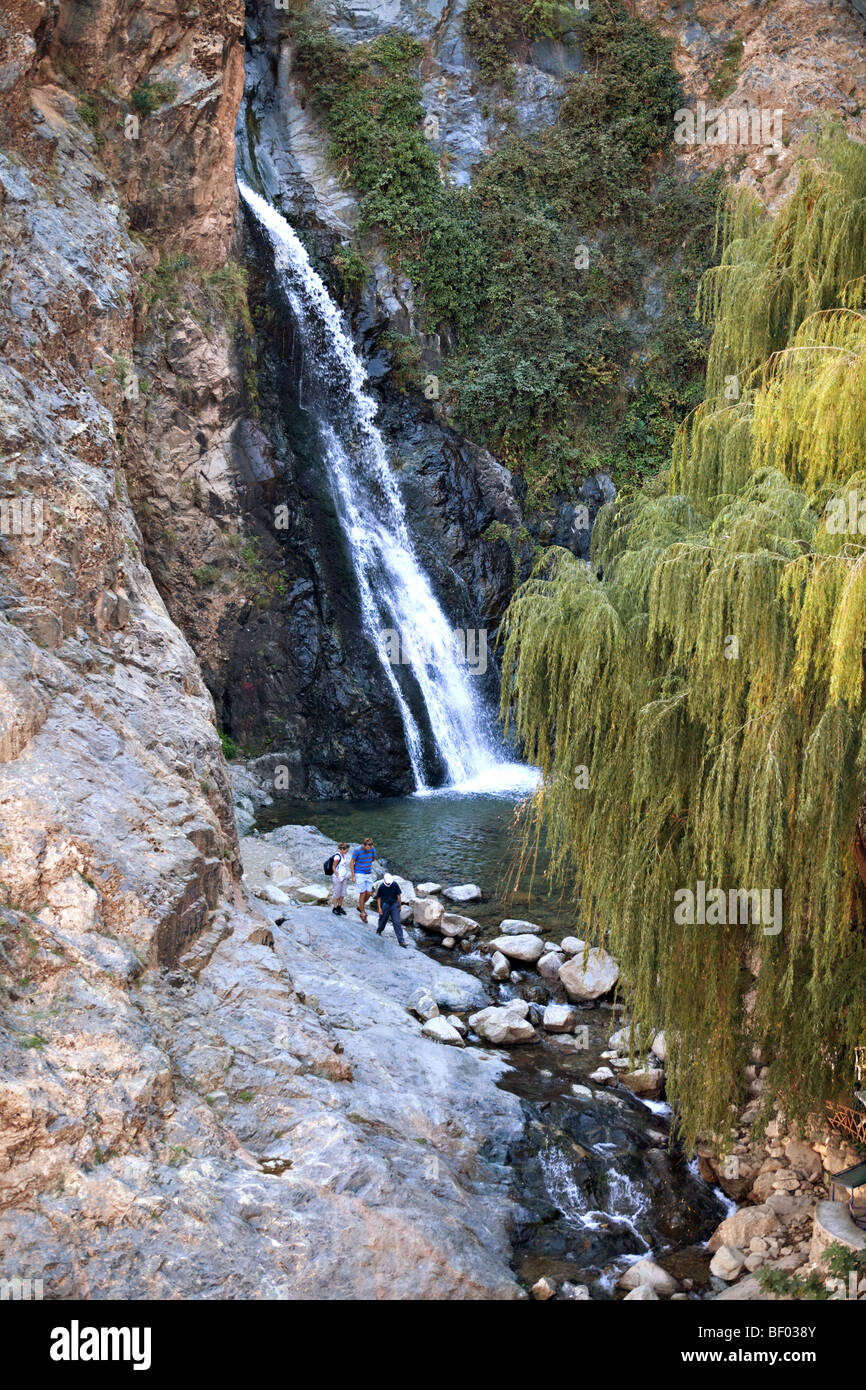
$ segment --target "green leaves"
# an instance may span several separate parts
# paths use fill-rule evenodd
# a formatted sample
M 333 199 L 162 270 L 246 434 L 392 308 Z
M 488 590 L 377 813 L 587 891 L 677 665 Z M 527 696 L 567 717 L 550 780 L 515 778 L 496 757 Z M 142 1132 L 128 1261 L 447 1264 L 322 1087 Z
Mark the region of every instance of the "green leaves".
M 674 1037 L 667 1085 L 689 1142 L 700 1132 L 727 1141 L 731 1106 L 743 1101 L 743 1067 L 754 1044 L 772 1061 L 771 1083 L 790 1118 L 801 1118 L 850 1085 L 852 1049 L 866 1040 L 866 896 L 852 849 L 866 769 L 866 536 L 859 531 L 859 489 L 866 480 L 866 315 L 861 308 L 866 256 L 861 220 L 866 202 L 866 150 L 850 141 L 823 142 L 820 159 L 802 168 L 798 189 L 773 221 L 737 205 L 726 216 L 723 271 L 706 277 L 704 305 L 714 318 L 709 397 L 677 432 L 671 474 L 603 508 L 593 534 L 593 574 L 564 551 L 547 556 L 511 604 L 503 666 L 503 707 L 545 779 L 533 806 L 533 830 L 549 837 L 554 875 L 579 898 L 585 936 L 605 934 L 641 1023 Z M 751 924 L 683 928 L 672 920 L 672 894 L 701 880 L 725 886 L 782 889 L 784 930 L 773 939 Z M 824 508 L 842 490 L 845 534 L 832 535 Z M 589 788 L 574 789 L 574 766 L 589 767 Z M 735 397 L 724 390 L 729 373 L 741 385 Z M 857 236 L 852 246 L 839 239 L 840 226 Z

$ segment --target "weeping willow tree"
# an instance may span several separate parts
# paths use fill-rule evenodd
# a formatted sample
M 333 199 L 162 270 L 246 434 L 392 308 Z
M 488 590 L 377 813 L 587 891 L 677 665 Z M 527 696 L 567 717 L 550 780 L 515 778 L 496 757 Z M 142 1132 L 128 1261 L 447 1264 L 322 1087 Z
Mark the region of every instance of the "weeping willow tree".
M 866 796 L 866 312 L 866 149 L 831 132 L 802 166 L 797 190 L 775 218 L 741 197 L 730 201 L 722 221 L 723 256 L 703 282 L 699 311 L 714 325 L 705 400 L 678 432 L 670 470 L 638 493 L 607 505 L 595 525 L 591 568 L 563 549 L 549 550 L 513 600 L 506 622 L 502 709 L 544 774 L 528 822 L 550 845 L 551 873 L 575 900 L 586 939 L 604 940 L 620 961 L 622 981 L 642 1027 L 665 1028 L 669 1042 L 668 1087 L 688 1143 L 701 1132 L 725 1141 L 753 1048 L 771 1065 L 767 1089 L 795 1119 L 850 1090 L 853 1048 L 866 1042 L 866 861 L 857 826 Z M 727 908 L 692 924 L 675 920 L 675 904 L 700 883 L 724 890 Z M 730 889 L 781 889 L 781 927 L 730 906 Z

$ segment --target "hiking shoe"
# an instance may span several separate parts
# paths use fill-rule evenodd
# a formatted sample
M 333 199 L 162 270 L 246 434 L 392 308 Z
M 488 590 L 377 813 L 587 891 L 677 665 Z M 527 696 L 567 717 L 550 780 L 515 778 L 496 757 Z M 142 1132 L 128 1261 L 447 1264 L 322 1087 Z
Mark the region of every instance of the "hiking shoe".
M 401 948 L 406 949 L 407 949 L 407 944 L 404 940 L 398 943 L 398 944 Z

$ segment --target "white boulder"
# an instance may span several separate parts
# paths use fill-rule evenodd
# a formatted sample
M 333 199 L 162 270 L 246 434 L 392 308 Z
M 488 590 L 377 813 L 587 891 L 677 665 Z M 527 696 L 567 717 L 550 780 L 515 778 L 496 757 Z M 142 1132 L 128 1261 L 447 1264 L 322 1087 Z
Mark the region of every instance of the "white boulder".
M 430 930 L 439 930 L 444 914 L 444 905 L 434 898 L 419 898 L 413 901 L 412 906 L 415 925 Z
M 440 1043 L 461 1047 L 465 1046 L 463 1038 L 456 1028 L 440 1015 L 430 1017 L 424 1023 L 421 1030 L 422 1035 Z
M 727 1282 L 731 1282 L 738 1278 L 745 1265 L 745 1256 L 739 1248 L 724 1243 L 715 1253 L 709 1265 L 710 1273 L 715 1276 L 723 1279 Z
M 508 979 L 510 972 L 510 966 L 506 957 L 501 952 L 497 951 L 490 957 L 491 965 L 491 969 L 494 979 L 501 981 Z
M 273 884 L 268 883 L 261 886 L 256 892 L 257 897 L 276 906 L 290 905 L 292 901 L 288 894 Z
M 655 1068 L 641 1068 L 634 1071 L 627 1071 L 621 1076 L 621 1080 L 636 1096 L 655 1100 L 660 1099 L 664 1088 L 665 1075 L 663 1070 Z
M 560 1033 L 573 1032 L 576 1024 L 577 1012 L 574 1008 L 568 1005 L 551 1003 L 545 1008 L 542 1025 L 547 1031 Z
M 539 975 L 549 983 L 554 984 L 558 982 L 560 968 L 565 962 L 565 956 L 558 951 L 544 954 L 538 961 L 537 968 Z
M 480 930 L 480 924 L 473 919 L 453 913 L 444 913 L 438 928 L 444 934 L 459 940 Z
M 330 899 L 330 890 L 326 887 L 316 884 L 307 884 L 292 889 L 293 895 L 298 902 L 312 904 L 324 904 Z
M 608 1067 L 601 1067 L 589 1074 L 589 1079 L 597 1084 L 607 1086 L 615 1084 L 616 1080 L 615 1073 Z
M 560 949 L 564 951 L 566 955 L 573 955 L 584 950 L 586 942 L 574 936 L 566 936 L 559 944 Z
M 559 970 L 559 978 L 570 1000 L 578 1001 L 595 999 L 609 992 L 618 979 L 619 969 L 617 962 L 602 948 L 594 947 L 587 952 L 573 955 Z
M 427 989 L 420 987 L 413 993 L 410 1005 L 410 1009 L 424 1022 L 439 1015 L 439 1007 L 434 997 Z
M 679 1286 L 677 1280 L 653 1260 L 648 1258 L 638 1261 L 627 1268 L 618 1280 L 618 1286 L 630 1290 L 645 1286 L 653 1288 L 657 1294 L 669 1296 L 678 1290 Z
M 543 948 L 541 939 L 534 935 L 524 934 L 513 936 L 499 936 L 492 941 L 492 947 L 510 959 L 526 964 L 534 964 L 540 959 Z
M 543 929 L 539 926 L 531 922 L 520 919 L 505 919 L 500 922 L 499 931 L 501 935 L 517 936 L 527 934 L 540 935 Z
M 476 1032 L 481 1039 L 495 1045 L 513 1045 L 536 1041 L 538 1036 L 531 1024 L 517 1012 L 506 1007 L 488 1007 L 471 1016 L 469 1020 L 470 1027 Z
M 430 896 L 442 891 L 442 885 L 434 882 L 424 882 L 417 885 L 417 893 L 421 896 Z
M 464 884 L 450 887 L 444 890 L 444 895 L 449 901 L 461 903 L 468 902 L 477 901 L 482 898 L 481 888 L 474 884 Z

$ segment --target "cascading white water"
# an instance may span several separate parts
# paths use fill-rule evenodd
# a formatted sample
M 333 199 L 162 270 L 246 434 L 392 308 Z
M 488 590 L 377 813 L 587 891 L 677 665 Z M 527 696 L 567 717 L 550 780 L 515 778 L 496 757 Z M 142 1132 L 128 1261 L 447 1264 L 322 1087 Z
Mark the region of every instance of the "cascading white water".
M 343 324 L 342 317 L 292 227 L 268 202 L 239 180 L 239 191 L 265 233 L 273 249 L 275 270 L 292 310 L 304 350 L 306 395 L 318 424 L 334 500 L 351 555 L 359 589 L 362 627 L 374 644 L 401 715 L 417 790 L 427 790 L 422 735 L 396 676 L 394 659 L 407 665 L 423 699 L 436 748 L 452 785 L 474 791 L 532 782 L 535 771 L 503 762 L 489 746 L 469 664 L 461 664 L 455 637 L 414 552 L 400 491 L 389 463 L 384 441 L 375 423 L 376 405 L 366 391 L 366 373 Z

